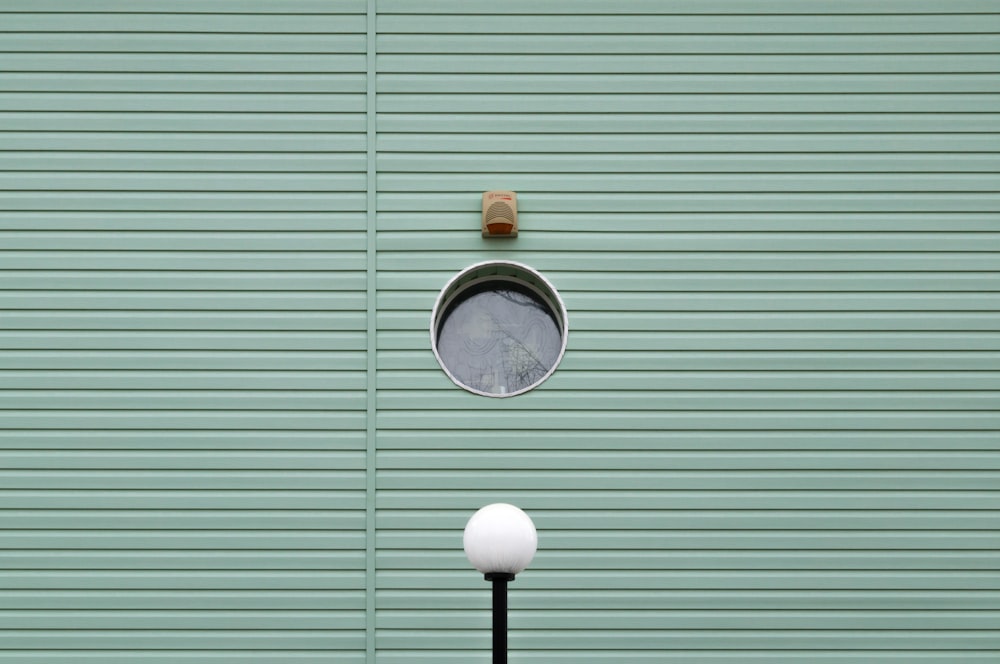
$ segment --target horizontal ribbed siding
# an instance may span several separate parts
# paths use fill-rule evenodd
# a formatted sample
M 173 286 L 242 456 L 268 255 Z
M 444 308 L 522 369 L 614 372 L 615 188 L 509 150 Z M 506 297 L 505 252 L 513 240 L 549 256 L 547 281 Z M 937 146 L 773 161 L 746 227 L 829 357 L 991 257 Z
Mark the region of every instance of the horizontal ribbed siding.
M 512 656 L 523 662 L 806 662 L 822 664 L 987 662 L 997 658 L 1000 589 L 996 561 L 998 492 L 998 217 L 996 100 L 1000 22 L 989 3 L 741 1 L 533 2 L 482 2 L 381 0 L 378 19 L 378 443 L 376 640 L 380 663 L 484 660 L 489 646 L 488 591 L 460 553 L 461 529 L 474 508 L 493 501 L 514 502 L 532 514 L 541 534 L 538 557 L 511 587 Z M 563 365 L 541 388 L 512 400 L 486 400 L 453 388 L 428 351 L 427 323 L 438 290 L 463 266 L 490 258 L 524 261 L 548 276 L 566 300 L 572 333 Z M 481 190 L 517 189 L 522 232 L 515 241 L 482 241 L 476 231 Z
M 366 7 L 364 2 L 216 0 L 210 2 L 10 1 L 0 6 L 0 288 L 0 662 L 156 661 L 165 664 L 365 660 L 366 202 Z
M 63 664 L 117 660 L 167 664 L 486 661 L 489 644 L 488 591 L 460 554 L 461 526 L 476 507 L 501 499 L 527 508 L 542 532 L 539 556 L 511 588 L 511 657 L 523 662 L 773 662 L 829 664 L 994 662 L 1000 649 L 998 379 L 999 14 L 986 0 L 634 0 L 623 4 L 594 0 L 248 0 L 4 0 L 0 13 L 0 661 Z M 426 327 L 437 292 L 461 267 L 490 258 L 526 261 L 549 277 L 567 301 L 572 332 L 565 363 L 541 389 L 511 400 L 479 399 L 452 386 L 432 357 Z M 497 187 L 520 191 L 522 234 L 512 243 L 478 238 L 479 193 Z M 377 126 L 367 126 L 369 82 L 376 86 Z M 378 148 L 373 180 L 367 150 Z

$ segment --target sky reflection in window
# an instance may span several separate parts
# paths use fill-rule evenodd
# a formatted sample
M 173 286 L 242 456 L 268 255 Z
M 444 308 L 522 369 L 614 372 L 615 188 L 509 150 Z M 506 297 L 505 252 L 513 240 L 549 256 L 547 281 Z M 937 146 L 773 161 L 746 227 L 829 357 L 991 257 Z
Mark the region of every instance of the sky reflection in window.
M 531 290 L 510 282 L 494 281 L 476 286 L 461 294 L 446 310 L 438 329 L 438 353 L 451 375 L 467 387 L 490 394 L 502 395 L 526 389 L 541 381 L 558 361 L 562 343 L 559 323 L 544 301 Z

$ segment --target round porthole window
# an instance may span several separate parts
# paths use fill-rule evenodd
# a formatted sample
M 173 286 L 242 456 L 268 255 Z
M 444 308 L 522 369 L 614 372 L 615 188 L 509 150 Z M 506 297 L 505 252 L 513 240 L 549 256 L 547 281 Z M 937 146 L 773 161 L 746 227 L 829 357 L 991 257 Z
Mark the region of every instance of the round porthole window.
M 506 397 L 518 395 L 536 387 L 552 374 L 565 352 L 568 334 L 566 310 L 557 292 L 545 278 L 527 266 L 509 261 L 490 261 L 471 266 L 456 276 L 444 287 L 434 307 L 431 325 L 432 348 L 438 361 L 451 380 L 468 391 L 485 396 Z

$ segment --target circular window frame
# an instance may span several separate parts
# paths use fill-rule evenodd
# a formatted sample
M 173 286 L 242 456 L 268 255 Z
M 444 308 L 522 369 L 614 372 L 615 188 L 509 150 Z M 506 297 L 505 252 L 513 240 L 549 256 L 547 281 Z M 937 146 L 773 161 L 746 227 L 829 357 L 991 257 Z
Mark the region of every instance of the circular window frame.
M 530 266 L 518 262 L 505 260 L 489 260 L 469 265 L 449 280 L 440 292 L 433 307 L 430 324 L 431 347 L 437 361 L 447 377 L 456 385 L 473 394 L 494 398 L 507 398 L 517 396 L 533 390 L 546 381 L 555 371 L 565 355 L 569 333 L 568 314 L 563 300 L 551 282 Z M 487 392 L 464 384 L 448 368 L 438 349 L 438 331 L 443 316 L 453 302 L 469 289 L 490 282 L 507 282 L 514 283 L 535 293 L 548 308 L 551 315 L 555 318 L 559 328 L 561 340 L 559 351 L 552 365 L 542 377 L 528 386 L 512 392 L 498 393 Z

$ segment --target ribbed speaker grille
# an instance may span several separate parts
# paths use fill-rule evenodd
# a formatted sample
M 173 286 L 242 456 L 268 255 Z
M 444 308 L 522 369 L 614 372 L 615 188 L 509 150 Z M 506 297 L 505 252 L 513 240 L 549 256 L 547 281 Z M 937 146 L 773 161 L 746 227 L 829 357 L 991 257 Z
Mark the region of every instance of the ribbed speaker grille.
M 514 213 L 510 205 L 502 202 L 495 202 L 486 210 L 486 223 L 488 224 L 497 219 L 503 219 L 508 223 L 512 223 Z

